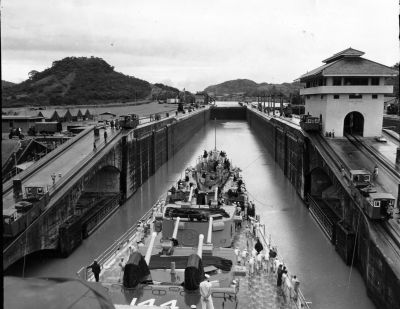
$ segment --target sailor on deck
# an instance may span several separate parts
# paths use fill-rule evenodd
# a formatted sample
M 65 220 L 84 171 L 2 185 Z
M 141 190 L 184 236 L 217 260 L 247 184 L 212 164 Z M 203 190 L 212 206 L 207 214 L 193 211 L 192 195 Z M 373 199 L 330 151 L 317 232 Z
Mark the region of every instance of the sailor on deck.
M 234 250 L 236 257 L 237 263 L 240 264 L 240 252 L 239 248 L 236 247 Z
M 254 273 L 254 268 L 255 260 L 254 256 L 251 256 L 249 260 L 249 273 L 251 277 Z
M 205 276 L 204 280 L 200 283 L 200 288 L 199 286 L 201 296 L 200 301 L 201 301 L 202 309 L 214 309 L 213 302 L 211 295 L 212 292 L 211 287 L 212 289 L 212 285 L 209 281 L 209 275 L 205 274 Z
M 246 265 L 247 253 L 247 249 L 244 249 L 241 253 L 242 261 L 244 267 Z
M 141 221 L 138 225 L 137 232 L 137 243 L 143 242 L 144 236 L 144 228 L 142 223 Z

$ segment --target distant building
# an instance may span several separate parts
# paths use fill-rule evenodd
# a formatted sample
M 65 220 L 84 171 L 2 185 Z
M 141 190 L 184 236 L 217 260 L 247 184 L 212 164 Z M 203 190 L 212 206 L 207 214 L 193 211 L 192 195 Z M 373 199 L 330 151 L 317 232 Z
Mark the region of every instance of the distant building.
M 195 103 L 200 104 L 206 104 L 206 94 L 202 93 L 197 93 L 199 94 L 195 94 Z
M 43 110 L 38 113 L 39 118 L 40 117 L 42 117 L 46 120 L 45 121 L 55 122 L 55 121 L 59 122 L 62 121 L 62 117 L 60 117 L 60 116 L 56 110 Z
M 180 99 L 178 98 L 170 98 L 165 101 L 168 103 L 176 104 L 180 102 Z
M 384 109 L 386 110 L 388 106 L 392 105 L 397 104 L 397 98 L 392 96 L 387 96 L 389 97 L 384 97 Z
M 38 142 L 34 139 L 16 140 L 10 139 L 12 140 L 2 140 L 1 147 L 2 145 L 2 180 L 4 181 L 9 179 L 15 175 L 16 173 L 24 170 L 45 155 L 50 151 L 43 143 Z
M 59 115 L 62 122 L 72 122 L 73 120 L 73 118 L 71 113 L 68 108 L 67 110 L 58 110 L 57 112 Z
M 398 72 L 389 67 L 361 57 L 364 52 L 349 48 L 323 60 L 325 64 L 301 76 L 298 81 L 305 83 L 306 87 L 300 90 L 300 95 L 305 97 L 305 113 L 317 117 L 322 116 L 322 132 L 330 132 L 334 130 L 336 136 L 341 137 L 346 133 L 352 133 L 367 137 L 380 136 L 382 131 L 382 122 L 384 106 L 384 94 L 393 94 L 393 86 L 385 85 L 385 78 L 398 75 Z
M 44 121 L 44 117 L 42 116 L 20 116 L 18 115 L 14 116 L 3 115 L 2 118 L 2 133 L 6 133 L 10 132 L 10 128 L 11 129 L 21 128 L 22 132 L 26 133 L 29 129 L 29 128 L 34 126 L 35 122 L 39 122 Z
M 84 120 L 93 120 L 94 116 L 93 115 L 89 110 L 90 109 L 86 109 L 86 110 L 83 114 Z
M 116 116 L 117 115 L 109 112 L 102 112 L 104 113 L 100 113 L 99 116 L 99 120 L 110 120 L 115 118 Z
M 76 115 L 74 117 L 75 119 L 73 120 L 78 121 L 83 121 L 84 116 L 81 110 L 79 110 L 81 109 L 77 110 Z

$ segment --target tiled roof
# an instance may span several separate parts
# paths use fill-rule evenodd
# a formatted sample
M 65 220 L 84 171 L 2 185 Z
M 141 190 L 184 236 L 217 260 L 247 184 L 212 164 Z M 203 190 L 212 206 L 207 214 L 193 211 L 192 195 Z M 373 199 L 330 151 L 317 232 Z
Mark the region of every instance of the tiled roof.
M 79 111 L 80 111 L 80 108 L 69 108 L 68 111 L 70 112 L 71 116 L 75 117 L 77 116 Z
M 306 77 L 317 75 L 321 74 L 323 70 L 332 65 L 334 63 L 330 63 L 321 66 L 304 74 L 299 78 L 300 80 Z
M 323 75 L 345 75 L 352 74 L 363 75 L 361 74 L 368 75 L 392 76 L 399 75 L 397 71 L 387 66 L 362 58 L 344 58 L 335 62 L 330 66 L 323 71 Z
M 1 144 L 2 148 L 2 166 L 6 163 L 10 156 L 14 153 L 19 149 L 21 144 L 19 140 L 16 140 L 11 139 L 7 140 L 2 140 Z
M 365 54 L 364 52 L 357 50 L 354 49 L 350 47 L 350 48 L 344 50 L 338 53 L 337 53 L 330 57 L 322 61 L 322 62 L 327 63 L 337 60 L 344 57 L 359 57 Z
M 43 110 L 38 113 L 38 117 L 39 116 L 41 115 L 47 119 L 49 119 L 53 118 L 55 113 L 56 113 L 58 117 L 59 115 L 56 110 L 46 109 L 47 110 Z
M 69 111 L 70 113 L 69 109 L 58 109 L 56 110 L 59 116 L 61 117 L 65 117 L 65 116 Z
M 328 63 L 305 74 L 300 77 L 300 81 L 304 81 L 308 77 L 319 75 L 326 76 L 337 76 L 354 75 L 358 76 L 362 75 L 367 76 L 395 76 L 399 74 L 397 71 L 387 66 L 362 58 L 358 57 L 354 58 L 349 58 L 345 57 L 337 60 L 333 62 Z

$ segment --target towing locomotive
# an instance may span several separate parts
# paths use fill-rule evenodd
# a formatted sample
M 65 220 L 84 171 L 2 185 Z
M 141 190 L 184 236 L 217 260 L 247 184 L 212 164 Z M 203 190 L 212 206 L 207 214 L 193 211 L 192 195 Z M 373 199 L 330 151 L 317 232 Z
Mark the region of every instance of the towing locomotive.
M 300 127 L 305 131 L 313 131 L 317 132 L 321 131 L 322 127 L 322 122 L 321 117 L 312 117 L 311 115 L 305 114 L 307 115 L 301 115 L 300 120 Z
M 128 115 L 121 115 L 118 122 L 122 129 L 132 129 L 136 128 L 139 124 L 139 116 L 136 114 L 130 114 Z
M 7 238 L 11 238 L 16 236 L 25 230 L 45 209 L 49 200 L 49 194 L 45 187 L 38 185 L 29 185 L 25 187 L 25 192 L 20 200 L 12 206 L 3 210 L 3 236 Z
M 364 212 L 370 219 L 375 220 L 386 220 L 392 217 L 392 215 L 395 203 L 395 199 L 393 195 L 389 193 L 385 192 L 378 192 L 377 186 L 376 188 L 371 181 L 371 173 L 364 169 L 360 170 L 350 170 L 348 177 L 350 181 L 350 186 L 352 194 L 354 198 L 358 199 L 362 208 Z

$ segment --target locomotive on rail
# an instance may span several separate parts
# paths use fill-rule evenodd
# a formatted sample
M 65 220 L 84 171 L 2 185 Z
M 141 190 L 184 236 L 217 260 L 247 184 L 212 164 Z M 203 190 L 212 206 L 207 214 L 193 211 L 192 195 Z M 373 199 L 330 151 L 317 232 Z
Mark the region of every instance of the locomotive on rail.
M 139 116 L 136 114 L 130 114 L 128 115 L 121 115 L 118 122 L 122 129 L 132 129 L 136 128 L 139 124 Z
M 320 117 L 314 117 L 310 115 L 306 114 L 307 115 L 301 115 L 300 120 L 300 126 L 304 131 L 317 132 L 321 131 L 322 127 L 322 121 Z
M 49 194 L 45 187 L 38 185 L 25 186 L 25 191 L 21 199 L 12 206 L 3 210 L 3 236 L 8 238 L 15 237 L 26 229 L 44 210 L 49 200 Z M 18 179 L 16 184 L 18 187 Z
M 385 220 L 390 219 L 392 214 L 395 203 L 395 199 L 392 194 L 384 192 L 378 192 L 378 190 L 371 181 L 371 173 L 364 169 L 360 170 L 350 170 L 347 176 L 350 181 L 350 186 L 353 197 L 359 200 L 361 206 L 364 212 L 370 219 L 375 220 Z

